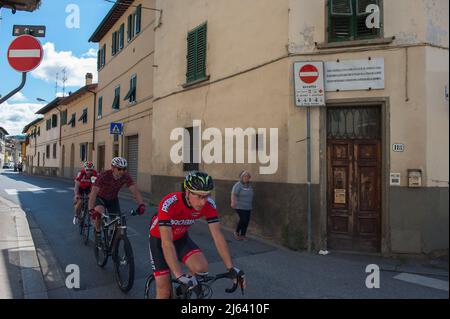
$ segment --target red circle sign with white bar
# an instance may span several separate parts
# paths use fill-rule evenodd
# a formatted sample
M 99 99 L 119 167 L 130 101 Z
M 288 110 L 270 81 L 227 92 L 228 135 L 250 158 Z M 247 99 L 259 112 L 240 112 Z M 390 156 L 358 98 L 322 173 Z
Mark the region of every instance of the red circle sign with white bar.
M 7 58 L 9 63 L 14 70 L 21 72 L 28 72 L 33 70 L 38 67 L 42 60 L 43 56 L 43 50 L 41 44 L 35 37 L 28 35 L 21 35 L 12 41 L 7 51 Z
M 325 106 L 324 74 L 323 69 L 323 62 L 294 62 L 295 100 L 296 106 Z

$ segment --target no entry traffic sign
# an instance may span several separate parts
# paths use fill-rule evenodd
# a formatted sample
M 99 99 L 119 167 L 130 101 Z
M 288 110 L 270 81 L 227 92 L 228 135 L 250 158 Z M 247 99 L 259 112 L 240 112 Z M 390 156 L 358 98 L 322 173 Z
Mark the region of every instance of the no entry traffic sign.
M 323 69 L 323 62 L 294 62 L 295 100 L 296 106 L 325 106 L 325 97 Z
M 21 72 L 28 72 L 33 70 L 38 67 L 42 60 L 43 56 L 43 51 L 42 47 L 40 43 L 37 39 L 32 36 L 28 35 L 22 35 L 13 40 L 8 48 L 7 53 L 7 58 L 9 63 L 14 70 Z
M 317 68 L 314 65 L 310 64 L 305 64 L 300 70 L 299 75 L 301 80 L 305 83 L 310 84 L 316 82 L 319 77 L 319 72 Z

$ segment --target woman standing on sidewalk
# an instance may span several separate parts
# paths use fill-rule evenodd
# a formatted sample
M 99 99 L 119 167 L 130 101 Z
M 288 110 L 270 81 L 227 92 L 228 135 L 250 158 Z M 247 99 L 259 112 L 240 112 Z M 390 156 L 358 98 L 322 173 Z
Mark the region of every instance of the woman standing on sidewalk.
M 250 219 L 250 214 L 252 209 L 252 205 L 254 193 L 253 188 L 250 182 L 251 176 L 248 171 L 244 170 L 239 176 L 240 180 L 233 186 L 231 194 L 231 207 L 236 210 L 236 211 L 239 216 L 239 221 L 236 230 L 234 234 L 236 240 L 247 240 L 246 234 Z

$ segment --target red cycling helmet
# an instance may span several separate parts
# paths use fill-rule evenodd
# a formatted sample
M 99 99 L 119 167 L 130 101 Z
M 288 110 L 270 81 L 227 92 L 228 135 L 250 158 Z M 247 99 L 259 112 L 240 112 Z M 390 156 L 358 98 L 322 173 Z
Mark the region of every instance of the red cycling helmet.
M 93 170 L 95 166 L 94 166 L 93 162 L 89 161 L 86 161 L 83 166 L 85 170 Z

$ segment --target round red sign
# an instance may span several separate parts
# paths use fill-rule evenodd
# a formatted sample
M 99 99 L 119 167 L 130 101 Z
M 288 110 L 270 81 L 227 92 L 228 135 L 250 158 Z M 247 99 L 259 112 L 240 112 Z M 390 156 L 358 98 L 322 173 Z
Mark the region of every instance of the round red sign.
M 318 80 L 319 74 L 318 70 L 314 65 L 309 64 L 305 65 L 300 69 L 299 76 L 301 80 L 302 81 L 307 84 L 311 84 L 315 82 L 316 82 L 317 78 Z
M 21 72 L 29 72 L 38 67 L 42 60 L 43 56 L 43 50 L 41 44 L 35 37 L 28 35 L 21 35 L 12 41 L 8 48 L 7 53 L 7 58 L 9 63 L 14 70 Z

